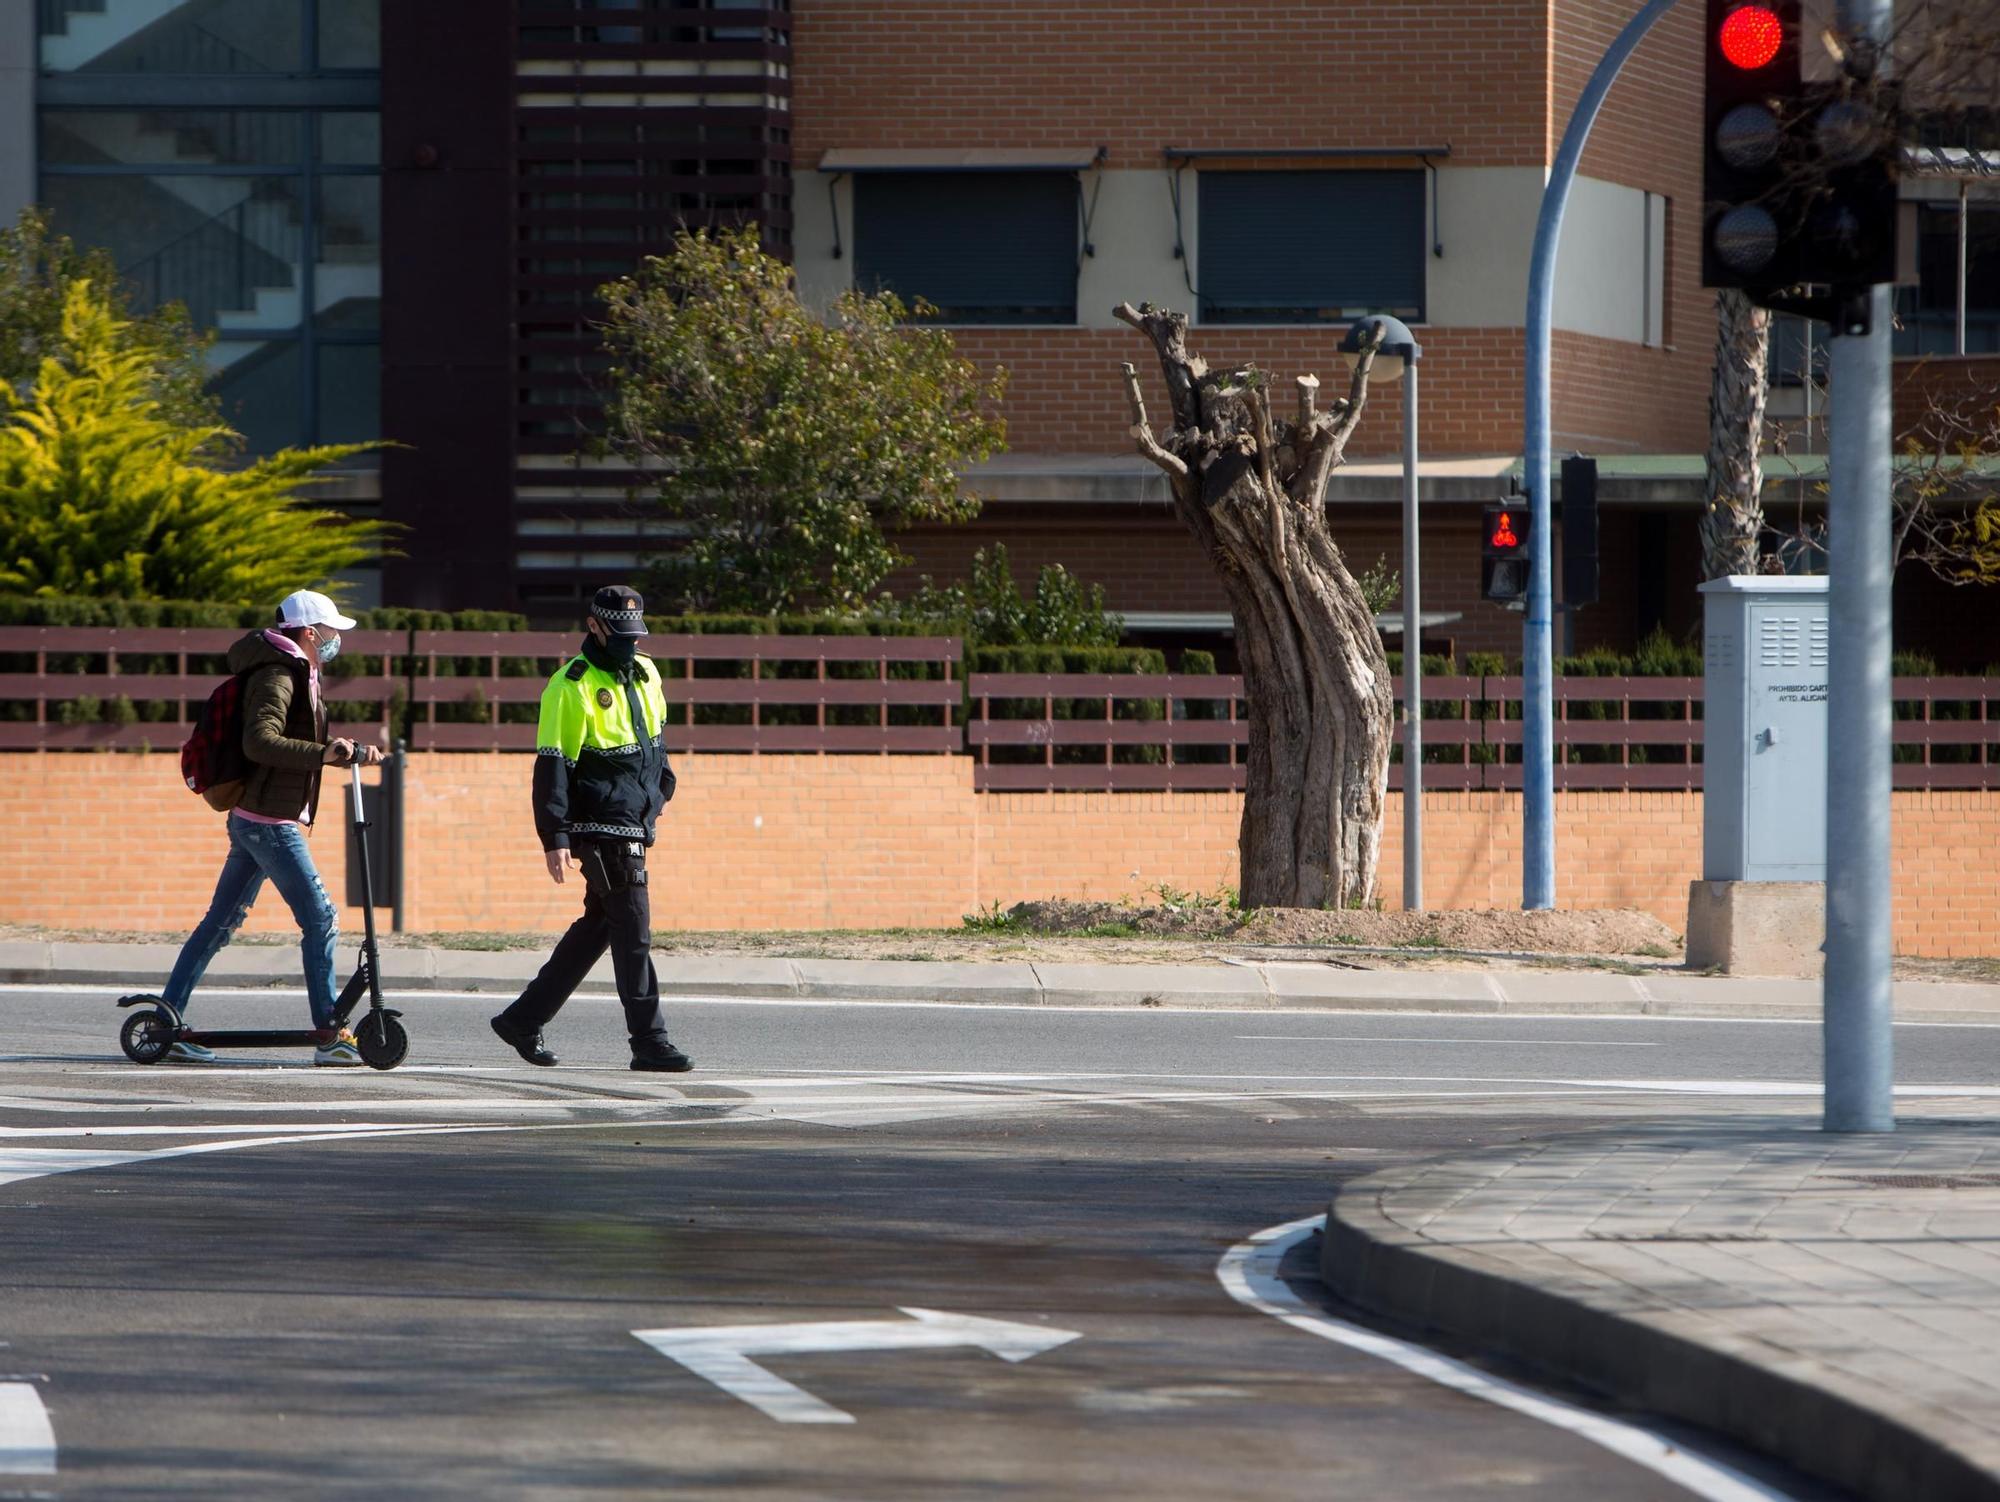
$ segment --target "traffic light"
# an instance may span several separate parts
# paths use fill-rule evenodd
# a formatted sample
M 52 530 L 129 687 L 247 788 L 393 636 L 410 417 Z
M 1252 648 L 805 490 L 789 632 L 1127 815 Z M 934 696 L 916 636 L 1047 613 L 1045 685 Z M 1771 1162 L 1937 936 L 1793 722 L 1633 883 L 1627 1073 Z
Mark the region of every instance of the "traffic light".
M 1593 604 L 1598 600 L 1599 574 L 1597 480 L 1597 461 L 1590 457 L 1575 455 L 1565 458 L 1561 464 L 1562 600 L 1567 607 Z
M 1705 82 L 1704 229 L 1701 278 L 1705 286 L 1759 290 L 1783 288 L 1799 280 L 1795 270 L 1798 241 L 1787 138 L 1800 101 L 1799 0 L 1780 0 L 1773 4 L 1744 4 L 1737 0 L 1708 0 Z
M 1835 77 L 1807 83 L 1802 76 L 1800 0 L 1745 4 L 1738 0 L 1709 0 L 1705 64 L 1704 228 L 1701 277 L 1706 286 L 1741 289 L 1765 306 L 1835 321 L 1843 332 L 1863 332 L 1855 320 L 1856 295 L 1871 284 L 1894 281 L 1899 114 L 1895 92 L 1877 76 L 1875 51 L 1859 44 L 1828 49 Z
M 1482 557 L 1482 593 L 1486 599 L 1510 603 L 1525 598 L 1528 586 L 1529 562 L 1528 548 L 1530 516 L 1524 501 L 1486 504 L 1483 509 Z

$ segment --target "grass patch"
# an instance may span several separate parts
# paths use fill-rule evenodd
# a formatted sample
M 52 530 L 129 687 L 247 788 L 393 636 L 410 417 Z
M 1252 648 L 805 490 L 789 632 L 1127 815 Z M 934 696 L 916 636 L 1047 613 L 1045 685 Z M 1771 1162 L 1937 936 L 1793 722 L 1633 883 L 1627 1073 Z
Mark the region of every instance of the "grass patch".
M 1675 951 L 1665 946 L 1656 944 L 1646 944 L 1638 947 L 1634 952 L 1642 956 L 1661 959 L 1674 958 Z
M 962 923 L 966 930 L 983 933 L 1002 933 L 1011 931 L 1017 926 L 1013 912 L 1003 910 L 997 900 L 987 909 L 982 909 L 963 916 Z
M 404 945 L 416 944 L 443 950 L 472 951 L 496 951 L 550 947 L 560 935 L 466 931 L 397 936 L 397 943 Z

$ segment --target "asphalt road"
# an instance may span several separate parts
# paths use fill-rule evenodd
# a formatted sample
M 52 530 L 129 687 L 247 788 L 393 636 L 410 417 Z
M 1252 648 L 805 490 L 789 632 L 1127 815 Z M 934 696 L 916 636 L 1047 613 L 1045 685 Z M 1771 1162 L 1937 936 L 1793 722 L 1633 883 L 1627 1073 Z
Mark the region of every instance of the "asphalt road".
M 1599 1445 L 1305 1333 L 1233 1299 L 1217 1279 L 1217 1262 L 1256 1231 L 1318 1211 L 1337 1181 L 1391 1161 L 1624 1117 L 1811 1111 L 1818 1035 L 1799 1025 L 1290 1013 L 1118 1012 L 724 1003 L 679 1006 L 674 1035 L 702 1067 L 680 1078 L 627 1073 L 614 1003 L 579 999 L 550 1032 L 566 1067 L 531 1071 L 485 1033 L 492 998 L 408 997 L 412 1061 L 395 1072 L 310 1070 L 299 1055 L 249 1054 L 220 1067 L 130 1066 L 112 1042 L 118 1017 L 104 994 L 0 990 L 0 1387 L 33 1390 L 58 1444 L 54 1474 L 0 1473 L 0 1498 L 625 1498 L 671 1493 L 739 1498 L 1310 1497 L 1640 1499 L 1691 1495 Z M 1904 1081 L 1940 1093 L 1928 1110 L 2000 1091 L 2000 1029 L 1903 1028 L 1898 1039 Z M 661 1332 L 670 1349 L 698 1329 L 779 1326 L 803 1349 L 742 1368 L 673 1359 L 632 1332 Z M 909 1343 L 913 1309 L 1004 1322 L 1019 1362 L 967 1343 L 920 1349 L 810 1349 Z M 203 1025 L 294 1025 L 297 995 L 215 993 L 199 1003 Z M 1712 1446 L 1794 1499 L 1826 1494 Z M 1286 1267 L 1296 1296 L 1324 1304 L 1303 1256 Z M 827 1423 L 774 1418 L 800 1398 Z

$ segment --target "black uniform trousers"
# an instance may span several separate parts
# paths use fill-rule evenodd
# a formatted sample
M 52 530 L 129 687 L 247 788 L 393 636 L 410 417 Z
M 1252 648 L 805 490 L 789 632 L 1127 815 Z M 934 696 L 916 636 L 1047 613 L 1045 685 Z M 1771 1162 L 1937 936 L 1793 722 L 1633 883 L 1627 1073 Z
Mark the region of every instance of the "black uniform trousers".
M 558 942 L 549 960 L 516 1000 L 502 1014 L 510 1026 L 520 1031 L 539 1030 L 551 1021 L 609 947 L 617 986 L 633 1045 L 668 1037 L 650 950 L 650 908 L 644 846 L 637 841 L 580 839 L 571 842 L 586 885 L 584 912 Z

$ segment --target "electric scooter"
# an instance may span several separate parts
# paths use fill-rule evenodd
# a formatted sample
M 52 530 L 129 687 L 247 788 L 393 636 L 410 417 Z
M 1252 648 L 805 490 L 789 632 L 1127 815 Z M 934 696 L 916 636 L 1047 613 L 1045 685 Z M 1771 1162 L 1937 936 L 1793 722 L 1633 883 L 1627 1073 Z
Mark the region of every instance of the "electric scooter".
M 348 1021 L 365 993 L 370 1006 L 353 1028 L 359 1053 L 366 1064 L 380 1071 L 394 1068 L 406 1058 L 410 1041 L 397 1011 L 384 1007 L 381 990 L 371 874 L 359 762 L 350 763 L 353 805 L 363 897 L 364 939 L 356 970 L 338 997 L 332 1030 L 303 1029 L 203 1031 L 189 1028 L 176 1010 L 157 995 L 145 994 L 122 997 L 117 1004 L 120 1008 L 147 1008 L 127 1017 L 118 1037 L 125 1055 L 136 1063 L 152 1065 L 165 1058 L 177 1041 L 212 1049 L 314 1047 L 326 1045 Z

